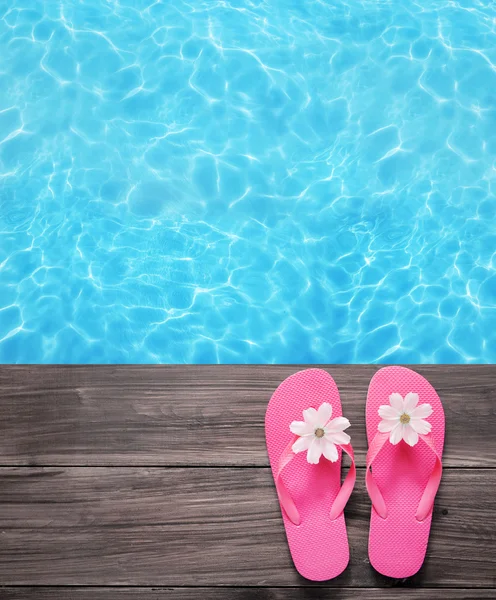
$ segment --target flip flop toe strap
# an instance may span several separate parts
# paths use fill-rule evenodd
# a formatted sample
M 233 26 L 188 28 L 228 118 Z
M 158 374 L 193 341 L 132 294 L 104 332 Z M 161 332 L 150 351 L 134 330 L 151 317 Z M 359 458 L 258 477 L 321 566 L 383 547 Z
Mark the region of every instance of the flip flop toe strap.
M 435 464 L 428 481 L 416 511 L 415 518 L 419 521 L 423 521 L 431 512 L 436 494 L 438 490 L 442 474 L 442 461 L 440 456 L 435 447 L 434 441 L 431 434 L 424 435 L 419 433 L 419 438 L 432 450 L 436 458 Z M 386 519 L 388 514 L 387 507 L 382 494 L 373 476 L 371 468 L 373 462 L 386 442 L 389 438 L 389 433 L 384 433 L 378 432 L 373 439 L 368 449 L 366 464 L 366 487 L 374 508 L 381 518 Z
M 297 437 L 294 437 L 281 454 L 275 479 L 275 483 L 278 496 L 281 505 L 287 516 L 293 524 L 300 525 L 301 518 L 294 502 L 282 479 L 281 475 L 283 470 L 296 455 L 291 449 Z M 330 512 L 330 519 L 334 520 L 341 515 L 348 501 L 354 487 L 356 479 L 356 468 L 353 449 L 350 443 L 338 446 L 351 457 L 351 462 L 350 468 L 344 481 L 332 505 Z
M 292 446 L 297 438 L 296 437 L 290 441 L 290 442 L 281 455 L 279 461 L 278 468 L 275 479 L 276 490 L 279 498 L 280 503 L 286 514 L 293 524 L 298 525 L 301 523 L 301 518 L 292 498 L 283 481 L 281 475 L 283 470 L 296 455 L 292 452 Z
M 344 444 L 340 446 L 343 451 L 347 453 L 351 460 L 350 468 L 345 479 L 331 508 L 330 515 L 331 521 L 337 518 L 342 514 L 354 487 L 356 479 L 356 467 L 353 448 L 352 448 L 351 444 Z

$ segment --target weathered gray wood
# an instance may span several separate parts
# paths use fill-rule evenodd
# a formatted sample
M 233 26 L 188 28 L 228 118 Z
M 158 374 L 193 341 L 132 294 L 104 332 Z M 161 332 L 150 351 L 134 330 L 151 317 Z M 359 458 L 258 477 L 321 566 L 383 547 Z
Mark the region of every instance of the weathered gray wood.
M 264 432 L 264 417 L 266 405 L 273 391 L 283 379 L 304 366 L 4 366 L 0 366 L 0 465 L 267 465 Z M 414 368 L 429 379 L 441 396 L 447 417 L 447 432 L 444 459 L 444 466 L 496 466 L 496 365 L 456 365 L 452 366 L 419 366 Z M 378 367 L 367 365 L 327 366 L 339 386 L 345 413 L 352 422 L 352 436 L 358 462 L 363 464 L 366 448 L 364 409 L 368 383 Z
M 296 573 L 291 563 L 270 470 L 266 468 L 31 468 L 0 468 L 0 585 L 65 585 L 258 586 L 296 586 L 309 584 Z M 496 469 L 453 469 L 445 471 L 437 501 L 427 558 L 421 572 L 409 580 L 409 585 L 425 587 L 494 587 L 496 571 Z M 375 587 L 396 585 L 394 581 L 377 574 L 368 564 L 367 543 L 370 506 L 364 489 L 364 470 L 359 469 L 356 489 L 347 508 L 347 522 L 351 551 L 350 565 L 343 575 L 325 585 L 332 587 Z
M 38 588 L 34 587 L 26 588 L 8 587 L 0 590 L 2 600 L 199 600 L 365 600 L 434 600 L 483 600 L 495 598 L 494 590 L 419 589 L 373 589 L 347 588 L 338 590 L 311 587 L 291 588 L 128 588 Z

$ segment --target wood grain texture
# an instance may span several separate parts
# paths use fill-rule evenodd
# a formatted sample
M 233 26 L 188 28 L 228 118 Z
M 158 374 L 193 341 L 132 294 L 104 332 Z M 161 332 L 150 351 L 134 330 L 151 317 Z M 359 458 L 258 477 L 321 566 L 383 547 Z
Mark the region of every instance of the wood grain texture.
M 474 590 L 404 589 L 382 589 L 378 590 L 353 588 L 337 589 L 327 589 L 312 587 L 290 588 L 176 588 L 103 588 L 99 587 L 85 588 L 38 588 L 34 587 L 22 588 L 8 587 L 0 590 L 1 600 L 328 600 L 447 600 L 486 600 L 495 598 L 494 590 Z
M 67 468 L 59 467 L 41 468 L 15 467 L 0 469 L 0 585 L 47 585 L 274 586 L 308 586 L 308 582 L 298 575 L 291 562 L 270 470 L 266 468 Z M 445 472 L 437 500 L 427 559 L 419 573 L 408 580 L 408 585 L 424 587 L 494 587 L 496 571 L 496 469 L 456 469 Z M 370 509 L 364 486 L 364 470 L 360 468 L 355 491 L 346 510 L 351 552 L 350 566 L 341 576 L 325 584 L 330 587 L 389 587 L 398 583 L 375 572 L 368 562 L 367 543 Z
M 439 492 L 426 562 L 418 575 L 404 581 L 391 580 L 376 573 L 368 563 L 367 546 L 370 506 L 363 484 L 364 470 L 359 468 L 357 485 L 346 511 L 351 553 L 350 565 L 343 575 L 333 581 L 314 585 L 298 575 L 291 562 L 265 448 L 264 419 L 267 402 L 280 381 L 305 366 L 0 366 L 0 553 L 0 600 L 68 600 L 158 599 L 245 600 L 381 599 L 496 598 L 496 468 L 496 395 L 496 366 L 415 366 L 437 389 L 445 407 L 447 426 L 443 481 Z M 351 431 L 359 465 L 364 463 L 366 447 L 364 411 L 368 382 L 379 366 L 325 366 L 339 385 L 344 409 L 353 426 Z
M 268 464 L 264 435 L 264 415 L 269 398 L 281 380 L 305 366 L 87 366 L 0 366 L 0 465 L 244 465 L 263 466 Z M 440 395 L 446 412 L 447 430 L 444 463 L 445 467 L 496 467 L 496 404 L 495 400 L 496 366 L 488 365 L 449 366 L 417 366 L 413 368 L 429 379 Z M 344 411 L 352 423 L 351 432 L 358 462 L 363 464 L 366 450 L 364 411 L 368 383 L 378 367 L 367 365 L 325 366 L 334 377 L 340 389 Z

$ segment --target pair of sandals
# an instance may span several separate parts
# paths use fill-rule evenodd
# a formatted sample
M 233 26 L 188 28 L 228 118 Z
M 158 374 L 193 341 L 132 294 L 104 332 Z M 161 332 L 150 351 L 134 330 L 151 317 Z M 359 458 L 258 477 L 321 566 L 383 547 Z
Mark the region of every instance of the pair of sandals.
M 356 470 L 353 450 L 347 430 L 351 423 L 343 416 L 338 387 L 326 370 L 308 369 L 290 376 L 274 392 L 266 411 L 266 437 L 268 452 L 292 558 L 299 573 L 309 580 L 322 581 L 332 579 L 343 572 L 349 561 L 349 548 L 343 511 L 355 484 Z M 371 380 L 366 403 L 366 425 L 369 447 L 366 463 L 366 487 L 372 503 L 369 542 L 369 560 L 377 571 L 389 577 L 404 578 L 416 574 L 424 561 L 430 530 L 434 500 L 441 479 L 445 424 L 443 407 L 435 390 L 429 382 L 418 373 L 403 367 L 393 366 L 380 369 Z M 346 477 L 341 485 L 341 460 L 343 451 L 350 456 L 351 465 Z

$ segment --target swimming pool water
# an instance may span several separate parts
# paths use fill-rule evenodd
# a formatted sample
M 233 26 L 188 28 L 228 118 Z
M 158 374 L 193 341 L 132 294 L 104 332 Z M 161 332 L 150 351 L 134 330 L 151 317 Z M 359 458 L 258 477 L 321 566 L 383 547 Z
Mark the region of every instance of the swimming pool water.
M 172 362 L 407 362 L 495 362 L 496 356 L 496 4 L 491 0 L 334 0 L 56 1 L 17 0 L 0 3 L 0 362 Z

